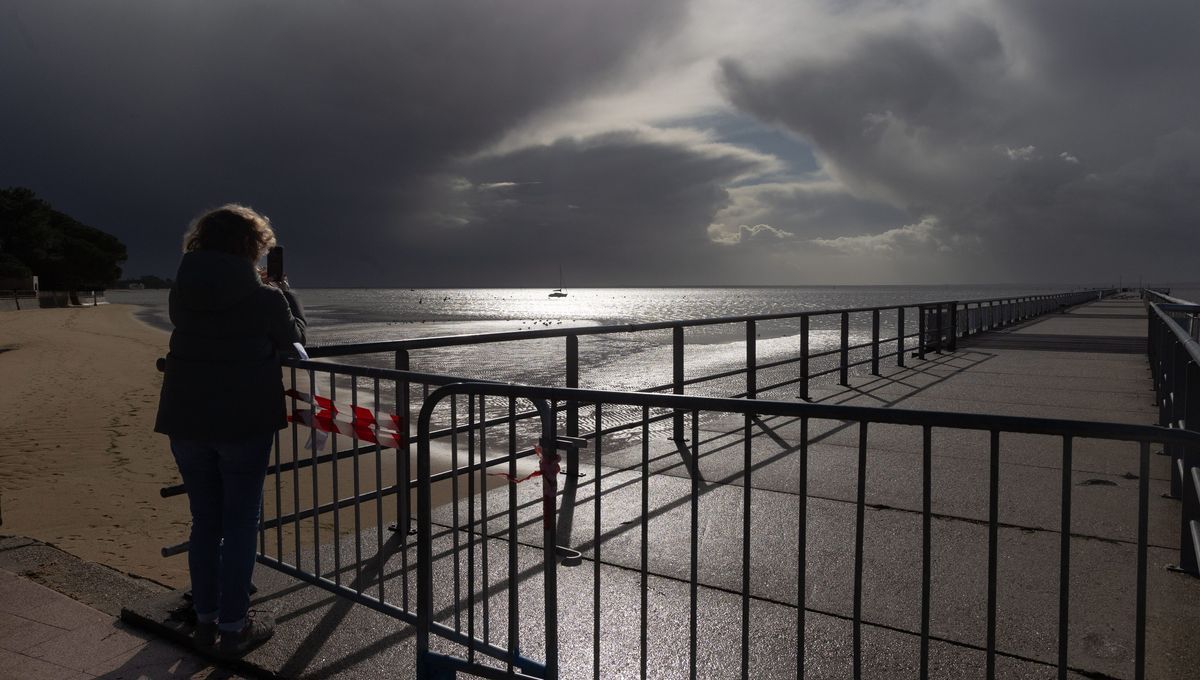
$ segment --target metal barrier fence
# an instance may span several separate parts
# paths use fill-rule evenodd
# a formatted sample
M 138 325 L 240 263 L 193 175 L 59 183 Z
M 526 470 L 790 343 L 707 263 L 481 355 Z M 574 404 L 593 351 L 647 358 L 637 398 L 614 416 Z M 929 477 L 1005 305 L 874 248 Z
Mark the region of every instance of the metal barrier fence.
M 429 676 L 456 667 L 488 677 L 558 677 L 557 557 L 583 561 L 586 552 L 569 546 L 574 514 L 564 505 L 556 519 L 554 493 L 520 504 L 505 480 L 543 469 L 542 485 L 555 491 L 557 476 L 549 473 L 559 451 L 567 451 L 564 496 L 580 491 L 580 449 L 594 441 L 595 527 L 601 522 L 601 450 L 607 434 L 627 433 L 647 447 L 651 423 L 672 420 L 675 446 L 691 449 L 693 462 L 701 459 L 698 431 L 707 419 L 741 415 L 748 443 L 752 419 L 766 416 L 799 419 L 804 433 L 794 451 L 806 471 L 809 423 L 825 418 L 860 427 L 854 609 L 854 660 L 856 678 L 861 662 L 863 516 L 868 424 L 902 424 L 922 429 L 925 449 L 922 677 L 927 675 L 929 628 L 929 455 L 933 428 L 970 429 L 991 432 L 987 647 L 989 678 L 1002 651 L 996 646 L 996 545 L 1000 433 L 1041 433 L 1062 438 L 1064 526 L 1069 526 L 1071 438 L 1095 437 L 1142 442 L 1138 543 L 1137 676 L 1144 668 L 1147 447 L 1152 441 L 1183 449 L 1192 433 L 1115 425 L 796 404 L 760 399 L 772 389 L 799 384 L 805 397 L 811 380 L 836 374 L 844 384 L 851 369 L 868 365 L 877 374 L 880 360 L 893 357 L 903 367 L 906 354 L 953 350 L 956 336 L 990 330 L 1102 296 L 1107 290 L 1051 296 L 916 305 L 917 333 L 906 333 L 905 306 L 603 327 L 490 334 L 315 348 L 315 357 L 394 351 L 396 370 L 309 361 L 284 361 L 294 425 L 278 437 L 264 497 L 258 562 L 416 626 L 423 641 L 421 671 Z M 586 391 L 497 385 L 407 370 L 410 350 L 548 337 L 565 337 L 567 387 L 579 385 L 579 335 L 671 329 L 673 382 L 650 388 L 675 394 Z M 684 378 L 684 328 L 717 324 L 744 324 L 746 332 L 746 366 L 712 375 Z M 797 358 L 766 364 L 755 360 L 756 323 L 774 319 L 797 319 L 803 329 Z M 698 652 L 696 592 L 713 586 L 696 580 L 695 517 L 692 518 L 691 577 L 666 576 L 691 588 L 689 655 L 694 667 Z M 303 442 L 309 435 L 298 423 L 317 414 L 315 394 L 335 404 L 328 441 Z M 835 318 L 841 337 L 837 347 L 811 353 L 807 336 L 811 318 Z M 745 374 L 745 388 L 724 399 L 681 394 L 698 383 Z M 536 573 L 542 585 L 540 610 L 524 622 L 515 588 Z M 745 588 L 723 588 L 739 594 L 742 605 L 741 674 L 749 674 L 748 603 L 766 601 Z M 759 372 L 787 363 L 799 363 L 800 377 L 759 385 Z M 871 342 L 849 343 L 850 317 L 871 315 Z M 1071 574 L 1063 566 L 1059 669 L 1067 669 L 1065 582 Z M 594 586 L 593 666 L 599 678 L 600 580 Z M 747 442 L 746 467 L 733 475 L 746 490 L 743 526 L 749 521 L 752 466 Z M 648 615 L 646 581 L 653 573 L 641 562 L 640 612 L 643 623 Z M 414 412 L 421 410 L 415 477 L 411 464 Z M 525 632 L 540 645 L 523 645 L 519 627 L 537 619 L 541 632 Z M 895 336 L 880 338 L 881 315 L 895 314 Z M 801 641 L 806 607 L 802 588 L 795 606 Z M 594 539 L 588 557 L 599 575 L 601 541 Z M 645 678 L 648 645 L 643 624 L 638 649 Z M 531 522 L 544 530 L 540 540 L 521 537 Z M 743 585 L 751 582 L 751 562 L 743 551 Z M 380 441 L 392 414 L 396 439 Z M 799 523 L 798 555 L 804 558 L 804 523 Z M 809 366 L 824 357 L 832 364 L 813 373 Z M 410 535 L 414 503 L 418 516 L 416 541 Z M 797 495 L 801 514 L 807 497 L 803 482 Z M 640 520 L 645 557 L 646 502 Z M 187 551 L 182 544 L 164 549 L 164 556 Z M 163 490 L 164 497 L 185 492 L 179 485 Z M 709 486 L 693 474 L 692 490 Z M 1070 531 L 1063 533 L 1063 556 L 1070 545 Z M 643 461 L 642 489 L 651 478 Z M 465 407 L 455 398 L 455 394 L 470 394 Z M 553 540 L 566 525 L 566 540 Z M 795 582 L 806 583 L 802 566 Z M 803 675 L 803 653 L 795 666 Z M 686 501 L 695 510 L 699 495 Z M 503 640 L 489 634 L 504 629 Z
M 929 677 L 931 640 L 986 653 L 985 677 L 995 678 L 998 658 L 1056 667 L 1060 678 L 1076 671 L 1068 654 L 1071 610 L 1086 609 L 1087 593 L 1072 603 L 1073 444 L 1081 438 L 1139 443 L 1134 607 L 1110 616 L 1133 618 L 1133 677 L 1145 678 L 1150 445 L 1196 446 L 1200 435 L 1177 429 L 1089 422 L 747 400 L 464 383 L 438 388 L 425 402 L 418 421 L 418 673 L 422 678 L 450 678 L 456 671 L 497 678 L 556 678 L 569 667 L 571 676 L 605 677 L 622 668 L 624 676 L 654 676 L 652 654 L 666 646 L 680 666 L 710 677 L 778 677 L 780 655 L 797 677 L 805 676 L 805 613 L 822 611 L 807 595 L 806 552 L 838 550 L 826 534 L 810 540 L 810 447 L 823 434 L 848 427 L 858 435 L 854 465 L 853 592 L 844 619 L 850 621 L 852 675 L 862 677 L 865 625 L 903 631 L 920 637 L 920 677 Z M 1052 437 L 1060 473 L 1057 607 L 1044 603 L 1056 619 L 1056 640 L 1053 660 L 998 644 L 998 627 L 1000 529 L 1027 528 L 1001 519 L 1001 440 L 1021 434 Z M 931 633 L 932 519 L 947 517 L 932 511 L 933 440 L 946 429 L 986 433 L 987 501 L 986 633 L 982 644 L 952 632 Z M 867 547 L 867 470 L 884 466 L 888 457 L 868 444 L 873 427 L 904 426 L 921 435 L 920 565 L 920 630 L 869 621 L 864 615 L 864 551 Z M 468 440 L 457 444 L 467 463 L 454 471 L 483 490 L 489 468 L 500 462 L 487 451 L 503 450 L 510 480 L 520 480 L 517 465 L 524 456 L 539 459 L 540 491 L 514 483 L 441 505 L 433 501 L 430 442 L 437 438 L 431 419 L 446 401 L 454 412 L 467 413 Z M 578 456 L 577 442 L 558 437 L 557 407 L 568 402 L 584 411 L 594 446 L 590 482 L 569 474 L 559 490 L 557 449 Z M 785 495 L 754 485 L 765 463 L 753 440 L 768 416 L 784 420 L 761 438 L 792 437 L 780 445 L 797 468 L 795 486 Z M 653 451 L 648 427 L 656 412 L 685 412 L 692 431 L 688 444 L 678 446 L 684 478 L 661 477 L 661 451 Z M 604 450 L 605 414 L 619 404 L 642 409 L 640 446 L 620 452 Z M 762 516 L 773 495 L 794 502 L 795 525 L 775 527 L 769 549 L 755 538 L 754 515 Z M 718 452 L 729 444 L 703 440 L 699 428 L 705 414 L 727 414 L 741 421 L 740 451 Z M 541 446 L 533 447 L 512 429 L 519 399 L 535 405 L 541 427 L 524 435 Z M 752 653 L 754 615 L 771 618 L 769 636 L 782 641 L 770 654 Z M 714 636 L 698 623 L 712 605 L 724 626 L 740 618 L 740 636 Z M 489 400 L 499 400 L 510 419 L 487 420 Z M 675 635 L 660 626 L 648 637 L 651 622 L 665 618 L 679 625 Z M 793 624 L 790 633 L 774 627 L 780 607 Z M 1022 627 L 1037 628 L 1036 616 L 1020 617 Z M 571 608 L 568 619 L 558 613 L 564 602 Z M 1006 559 L 1014 559 L 1011 542 L 1005 542 Z M 674 479 L 664 492 L 661 479 Z
M 36 306 L 36 300 L 39 293 L 35 290 L 5 290 L 0 292 L 0 301 L 12 303 L 16 310 L 21 310 L 21 299 L 34 300 L 33 306 Z
M 1200 344 L 1196 341 L 1200 334 L 1200 305 L 1152 291 L 1147 291 L 1148 307 L 1148 352 L 1159 409 L 1159 422 L 1162 426 L 1179 429 L 1200 430 Z M 1197 448 L 1177 444 L 1165 448 L 1172 459 L 1171 472 L 1171 497 L 1181 500 L 1180 569 L 1194 576 L 1200 576 L 1200 452 Z
M 463 380 L 455 377 L 290 359 L 284 360 L 290 428 L 277 433 L 267 474 L 259 528 L 258 562 L 291 576 L 407 622 L 416 622 L 410 536 L 413 478 L 410 430 L 412 403 L 419 405 L 432 388 Z M 391 554 L 399 560 L 397 579 L 383 578 L 379 570 Z M 164 557 L 188 552 L 187 541 L 161 549 Z M 162 488 L 160 496 L 171 497 L 187 493 L 183 483 Z M 433 437 L 443 436 L 453 428 L 432 432 Z M 434 483 L 451 476 L 446 472 L 433 478 Z M 377 582 L 377 588 L 367 589 L 366 582 Z

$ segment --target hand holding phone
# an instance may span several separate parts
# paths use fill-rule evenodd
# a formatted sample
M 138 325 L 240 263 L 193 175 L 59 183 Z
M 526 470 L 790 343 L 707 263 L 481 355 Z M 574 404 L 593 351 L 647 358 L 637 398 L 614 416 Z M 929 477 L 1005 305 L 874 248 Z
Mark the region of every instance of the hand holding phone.
M 269 281 L 276 282 L 280 282 L 284 281 L 283 257 L 283 247 L 278 245 L 273 247 L 268 251 L 267 258 L 267 277 Z

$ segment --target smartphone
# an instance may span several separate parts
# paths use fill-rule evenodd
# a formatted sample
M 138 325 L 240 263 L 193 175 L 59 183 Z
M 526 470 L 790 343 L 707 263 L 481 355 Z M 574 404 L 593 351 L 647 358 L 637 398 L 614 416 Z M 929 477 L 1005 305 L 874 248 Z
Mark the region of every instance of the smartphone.
M 267 275 L 269 280 L 274 281 L 282 281 L 284 277 L 283 260 L 283 246 L 274 246 L 268 251 L 267 258 Z

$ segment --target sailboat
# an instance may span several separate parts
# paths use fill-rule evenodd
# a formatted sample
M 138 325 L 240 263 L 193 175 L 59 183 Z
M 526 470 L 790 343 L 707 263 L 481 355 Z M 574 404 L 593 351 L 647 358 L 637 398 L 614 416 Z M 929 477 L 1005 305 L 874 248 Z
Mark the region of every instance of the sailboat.
M 553 290 L 548 296 L 550 298 L 560 298 L 567 297 L 567 293 L 563 291 L 562 274 L 562 268 L 560 264 L 559 271 L 559 287 Z

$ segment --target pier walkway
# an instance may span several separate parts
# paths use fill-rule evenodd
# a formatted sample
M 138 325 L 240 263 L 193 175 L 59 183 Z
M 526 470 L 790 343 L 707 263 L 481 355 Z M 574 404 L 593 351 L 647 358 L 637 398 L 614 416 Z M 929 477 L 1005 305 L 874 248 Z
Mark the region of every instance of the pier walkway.
M 683 443 L 660 435 L 634 446 L 614 435 L 580 454 L 581 480 L 560 490 L 559 543 L 582 553 L 557 567 L 560 677 L 638 677 L 644 657 L 647 678 L 688 678 L 690 599 L 697 601 L 697 678 L 727 677 L 738 672 L 744 616 L 748 606 L 749 678 L 796 677 L 800 628 L 803 632 L 805 678 L 851 678 L 855 569 L 861 569 L 862 675 L 868 678 L 918 677 L 922 600 L 929 602 L 929 677 L 984 677 L 988 595 L 989 433 L 939 429 L 931 435 L 931 584 L 927 599 L 922 593 L 922 429 L 873 423 L 868 430 L 837 421 L 764 416 L 748 424 L 735 415 L 699 421 Z M 818 403 L 1153 425 L 1158 415 L 1146 355 L 1146 310 L 1141 300 L 1108 298 L 959 341 L 956 350 L 881 368 L 880 375 L 851 375 L 848 386 L 813 383 L 809 398 Z M 1077 438 L 1071 450 L 1069 677 L 1133 677 L 1140 457 L 1138 444 Z M 1001 438 L 997 485 L 996 677 L 1057 677 L 1064 443 L 1060 437 L 1004 433 Z M 416 662 L 412 627 L 268 569 L 258 569 L 256 603 L 277 612 L 277 636 L 245 660 L 280 677 L 407 677 Z M 1151 678 L 1193 678 L 1200 667 L 1200 580 L 1166 568 L 1179 560 L 1179 501 L 1162 497 L 1169 489 L 1169 457 L 1151 455 L 1149 473 L 1146 675 Z M 466 553 L 450 548 L 467 541 L 449 506 L 434 508 L 434 612 L 448 626 L 491 625 L 493 638 L 506 634 L 508 554 L 501 519 L 490 517 L 467 565 Z M 521 649 L 543 648 L 540 485 L 532 483 L 494 488 L 486 494 L 493 509 L 508 507 L 511 488 L 518 494 Z M 400 579 L 414 571 L 415 549 L 400 550 L 397 535 L 388 533 L 380 560 L 343 570 L 352 587 L 400 589 Z M 187 626 L 169 617 L 178 600 L 157 598 L 128 607 L 125 618 L 177 636 L 187 635 Z M 493 575 L 487 597 L 466 601 L 440 574 Z M 342 540 L 341 554 L 377 555 L 377 531 Z M 864 513 L 858 514 L 860 443 L 868 450 Z M 863 559 L 855 561 L 856 520 L 863 529 Z M 808 464 L 803 473 L 797 453 L 805 440 Z M 475 560 L 485 544 L 492 550 L 486 566 Z M 690 553 L 693 511 L 699 553 Z M 742 573 L 743 550 L 751 554 L 751 573 Z M 599 655 L 593 655 L 593 634 L 599 628 Z M 797 535 L 803 508 L 806 532 Z

